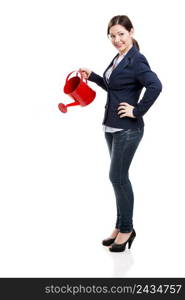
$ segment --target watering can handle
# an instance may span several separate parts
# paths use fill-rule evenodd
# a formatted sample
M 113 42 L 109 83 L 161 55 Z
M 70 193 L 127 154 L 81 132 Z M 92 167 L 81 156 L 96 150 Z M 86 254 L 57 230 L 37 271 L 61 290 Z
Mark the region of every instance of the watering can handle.
M 82 81 L 83 80 L 82 73 L 79 71 L 73 71 L 70 73 L 69 74 L 66 79 L 66 83 L 68 80 L 68 79 L 73 72 L 76 72 L 76 76 L 79 72 L 81 76 Z M 87 85 L 87 79 L 85 79 L 86 83 Z

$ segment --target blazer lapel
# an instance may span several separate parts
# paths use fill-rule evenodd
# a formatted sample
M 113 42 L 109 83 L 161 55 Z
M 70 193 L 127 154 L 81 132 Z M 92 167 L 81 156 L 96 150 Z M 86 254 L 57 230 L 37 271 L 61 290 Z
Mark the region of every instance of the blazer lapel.
M 123 59 L 121 61 L 114 69 L 111 74 L 109 78 L 109 83 L 110 81 L 116 74 L 119 70 L 123 70 L 130 62 L 130 60 L 134 54 L 138 51 L 135 47 L 136 46 L 132 46 L 132 47 L 127 53 Z M 120 54 L 117 54 L 113 59 L 112 61 L 104 72 L 103 75 L 104 81 L 105 81 L 107 85 L 108 87 L 108 85 L 105 75 L 106 72 L 113 63 L 114 59 Z
M 115 58 L 120 54 L 118 53 L 112 60 L 111 62 L 106 69 L 103 74 L 103 78 L 106 85 L 108 88 L 108 84 L 105 74 L 110 67 L 111 67 L 113 63 Z

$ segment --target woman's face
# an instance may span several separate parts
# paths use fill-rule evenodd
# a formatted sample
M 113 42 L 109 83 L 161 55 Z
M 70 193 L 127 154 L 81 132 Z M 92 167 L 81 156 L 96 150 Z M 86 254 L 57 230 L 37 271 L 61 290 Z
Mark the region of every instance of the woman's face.
M 130 32 L 126 30 L 126 29 L 124 26 L 120 25 L 115 25 L 111 27 L 109 31 L 109 37 L 112 43 L 119 52 L 121 54 L 125 53 L 132 47 L 133 43 L 132 39 L 133 33 L 134 32 L 133 27 Z

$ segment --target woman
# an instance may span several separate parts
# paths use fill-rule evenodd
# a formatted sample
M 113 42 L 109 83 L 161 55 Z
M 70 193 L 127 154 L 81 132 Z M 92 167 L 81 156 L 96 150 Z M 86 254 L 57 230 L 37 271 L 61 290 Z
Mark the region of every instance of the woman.
M 115 193 L 117 209 L 117 217 L 115 227 L 111 235 L 101 243 L 106 246 L 110 246 L 109 251 L 116 252 L 124 251 L 127 244 L 130 249 L 136 233 L 133 227 L 133 211 L 134 197 L 128 171 L 132 160 L 137 148 L 143 136 L 144 130 L 144 122 L 142 117 L 148 110 L 160 94 L 162 87 L 161 83 L 157 76 L 151 69 L 144 55 L 139 52 L 139 46 L 137 42 L 133 37 L 134 31 L 133 25 L 128 17 L 124 15 L 113 16 L 108 25 L 107 34 L 113 45 L 118 51 L 118 53 L 111 62 L 105 71 L 102 77 L 87 68 L 80 68 L 83 77 L 95 83 L 107 91 L 107 102 L 105 108 L 105 113 L 103 123 L 105 132 L 105 136 L 109 151 L 111 160 L 109 176 L 111 182 Z M 143 87 L 147 88 L 142 99 L 138 102 Z

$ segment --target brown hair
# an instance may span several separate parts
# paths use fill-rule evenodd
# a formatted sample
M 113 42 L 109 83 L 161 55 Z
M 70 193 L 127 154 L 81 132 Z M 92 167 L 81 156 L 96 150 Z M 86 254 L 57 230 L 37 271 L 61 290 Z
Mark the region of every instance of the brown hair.
M 115 25 L 122 25 L 126 30 L 130 32 L 130 31 L 133 27 L 132 23 L 128 17 L 129 16 L 123 15 L 118 15 L 116 16 L 115 16 L 109 21 L 107 31 L 107 35 L 109 35 L 110 28 Z M 133 40 L 133 44 L 137 49 L 139 52 L 140 48 L 138 42 L 134 39 L 131 40 Z

